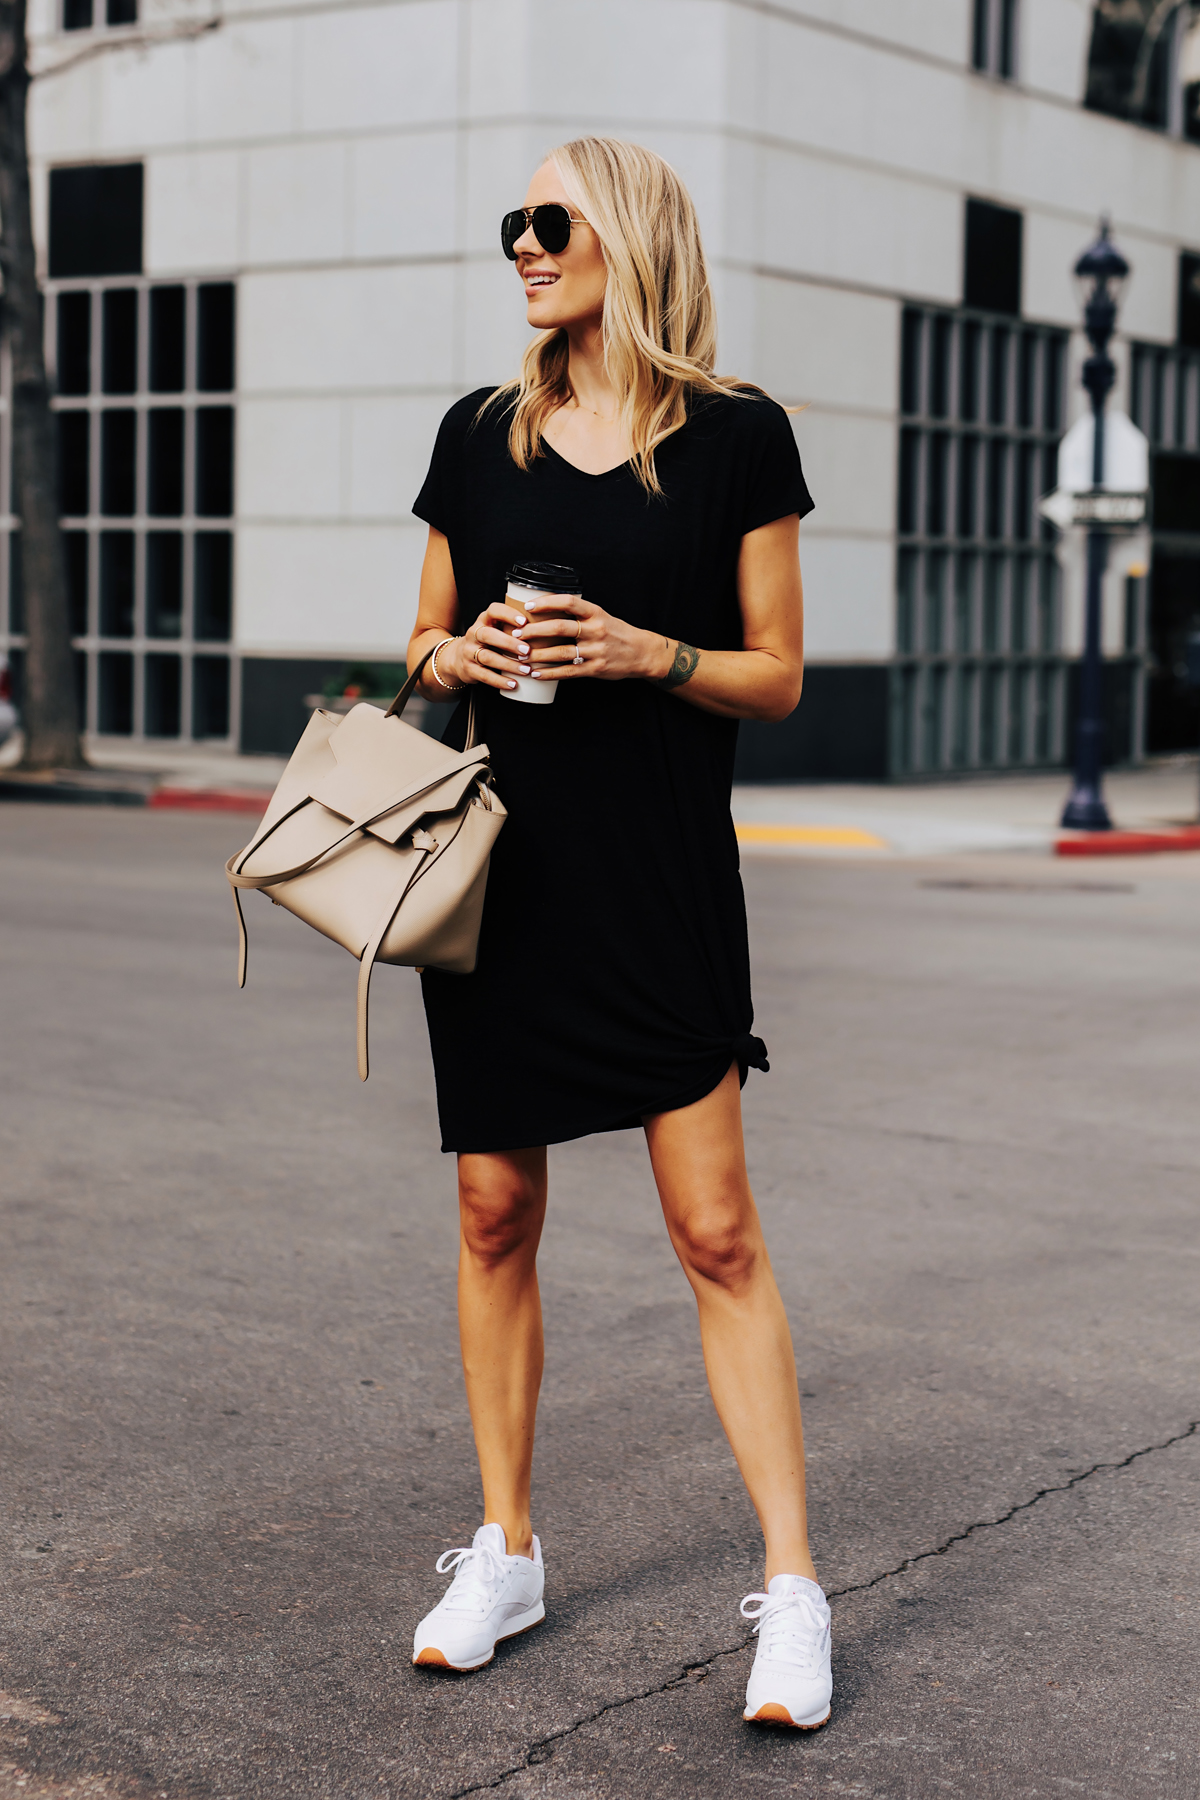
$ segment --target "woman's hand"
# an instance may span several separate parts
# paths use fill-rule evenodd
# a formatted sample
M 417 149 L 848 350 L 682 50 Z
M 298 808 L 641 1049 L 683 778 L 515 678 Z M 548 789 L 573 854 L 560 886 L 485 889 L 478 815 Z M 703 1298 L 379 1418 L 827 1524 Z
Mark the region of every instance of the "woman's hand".
M 464 685 L 484 685 L 508 691 L 516 685 L 513 676 L 530 674 L 531 669 L 525 647 L 515 635 L 514 628 L 527 627 L 528 621 L 523 612 L 506 603 L 496 602 L 481 613 L 463 636 L 452 640 L 438 655 L 439 670 L 451 679 Z
M 661 635 L 641 630 L 609 614 L 592 602 L 573 596 L 554 596 L 528 602 L 529 622 L 514 629 L 512 642 L 527 647 L 526 663 L 534 679 L 566 679 L 581 677 L 606 680 L 637 679 L 662 680 L 670 669 L 675 646 Z M 552 611 L 554 617 L 538 617 Z

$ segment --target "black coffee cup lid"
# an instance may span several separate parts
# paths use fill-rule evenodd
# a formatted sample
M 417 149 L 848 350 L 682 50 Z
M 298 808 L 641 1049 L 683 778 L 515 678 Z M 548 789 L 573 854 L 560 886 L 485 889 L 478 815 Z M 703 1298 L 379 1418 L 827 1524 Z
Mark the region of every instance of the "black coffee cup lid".
M 581 591 L 578 572 L 572 567 L 548 562 L 532 561 L 522 561 L 512 565 L 507 574 L 507 579 L 552 593 L 576 594 Z

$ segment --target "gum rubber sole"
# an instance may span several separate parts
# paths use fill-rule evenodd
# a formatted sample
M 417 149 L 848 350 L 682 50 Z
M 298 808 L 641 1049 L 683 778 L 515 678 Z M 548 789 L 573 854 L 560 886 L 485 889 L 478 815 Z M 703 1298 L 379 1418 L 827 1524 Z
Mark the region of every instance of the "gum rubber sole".
M 744 1713 L 743 1718 L 748 1722 L 759 1722 L 779 1724 L 801 1730 L 815 1730 L 827 1723 L 831 1715 L 831 1709 L 820 1719 L 804 1722 L 796 1721 L 782 1704 L 768 1702 L 761 1705 L 755 1714 L 751 1715 Z
M 480 1662 L 467 1665 L 455 1665 L 448 1660 L 442 1651 L 432 1646 L 428 1646 L 412 1659 L 414 1666 L 444 1669 L 454 1673 L 470 1673 L 487 1666 L 493 1659 L 496 1650 Z M 541 1617 L 496 1639 L 497 1644 L 531 1631 L 544 1621 L 544 1611 Z

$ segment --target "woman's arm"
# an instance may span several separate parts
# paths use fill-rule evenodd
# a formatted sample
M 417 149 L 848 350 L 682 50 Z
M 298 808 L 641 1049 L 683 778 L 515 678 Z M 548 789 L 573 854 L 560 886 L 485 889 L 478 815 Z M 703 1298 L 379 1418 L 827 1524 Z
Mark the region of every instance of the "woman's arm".
M 488 685 L 503 689 L 516 685 L 508 673 L 529 673 L 528 666 L 518 660 L 523 647 L 497 628 L 501 620 L 511 625 L 527 623 L 523 614 L 504 604 L 493 604 L 475 620 L 463 637 L 454 636 L 458 610 L 458 594 L 447 537 L 431 526 L 421 576 L 417 617 L 407 650 L 407 666 L 410 670 L 442 640 L 451 639 L 437 657 L 438 672 L 446 686 L 440 685 L 427 663 L 417 688 L 429 700 L 447 702 L 454 692 L 473 684 Z
M 726 717 L 780 720 L 792 713 L 800 698 L 803 669 L 803 596 L 798 554 L 798 515 L 793 514 L 752 531 L 742 538 L 737 574 L 744 647 L 739 651 L 709 651 L 634 628 L 587 601 L 556 597 L 542 604 L 553 607 L 558 618 L 536 622 L 537 602 L 528 606 L 536 621 L 514 632 L 512 643 L 529 642 L 534 678 L 648 679 L 703 710 Z M 561 662 L 564 654 L 575 655 L 574 645 L 552 647 L 543 641 L 572 631 L 561 619 L 564 613 L 579 621 L 579 642 L 583 663 Z

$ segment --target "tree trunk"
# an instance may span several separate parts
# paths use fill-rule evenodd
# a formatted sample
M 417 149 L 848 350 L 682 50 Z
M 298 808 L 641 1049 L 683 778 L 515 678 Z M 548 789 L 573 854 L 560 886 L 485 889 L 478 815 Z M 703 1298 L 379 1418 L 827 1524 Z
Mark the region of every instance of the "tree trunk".
M 44 358 L 42 309 L 32 231 L 26 120 L 30 78 L 27 66 L 26 0 L 0 0 L 0 270 L 4 276 L 3 321 L 12 356 L 14 509 L 21 521 L 21 552 L 27 640 L 23 679 L 22 720 L 25 736 L 24 766 L 35 769 L 82 767 L 64 550 L 59 520 L 56 439 Z

